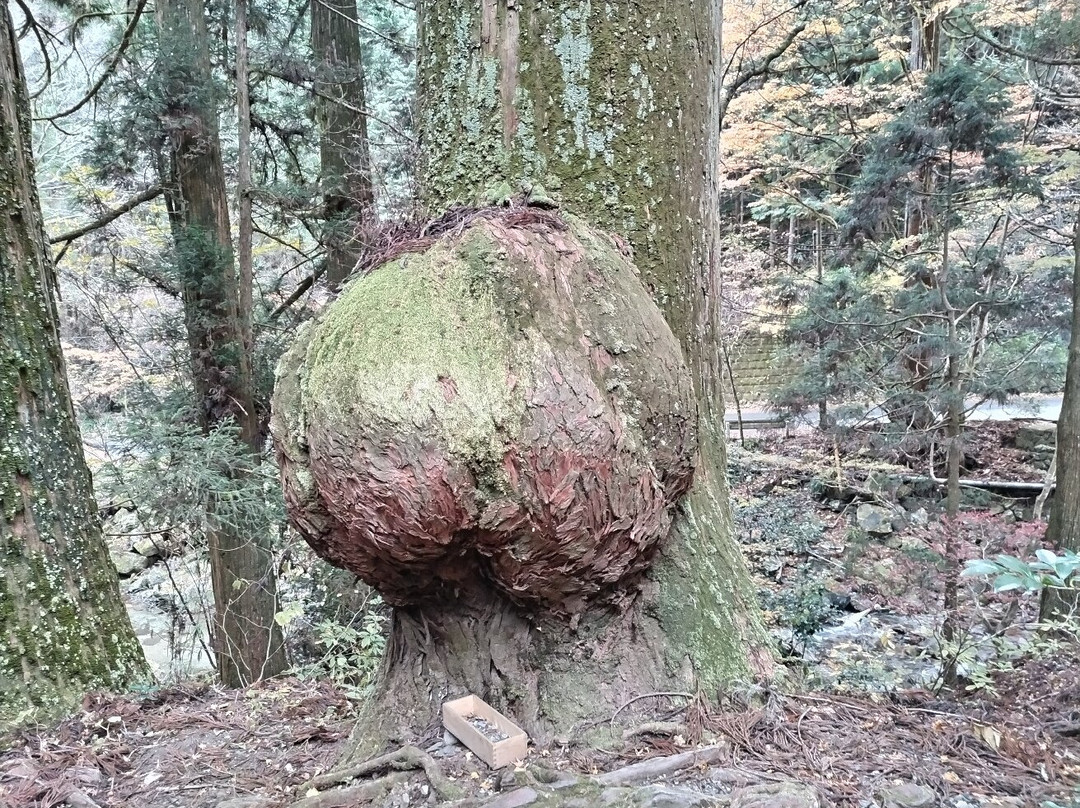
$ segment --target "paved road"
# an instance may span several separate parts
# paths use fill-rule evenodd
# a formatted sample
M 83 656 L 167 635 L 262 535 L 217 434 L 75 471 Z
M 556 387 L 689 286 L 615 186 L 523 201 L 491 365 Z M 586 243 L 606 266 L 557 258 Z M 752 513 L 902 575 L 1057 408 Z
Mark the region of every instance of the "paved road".
M 1061 395 L 1045 396 L 1041 395 L 1032 397 L 1028 400 L 1017 399 L 1002 405 L 992 402 L 984 403 L 968 416 L 968 421 L 991 420 L 1005 420 L 1035 418 L 1057 421 L 1061 411 L 1062 399 Z
M 998 421 L 1033 418 L 1056 421 L 1060 414 L 1062 399 L 1061 395 L 1039 395 L 1013 399 L 1003 405 L 993 402 L 985 402 L 977 406 L 967 417 L 967 421 Z M 777 417 L 774 411 L 760 405 L 751 405 L 742 409 L 742 415 L 744 422 L 769 420 Z M 728 424 L 736 424 L 739 417 L 729 401 L 729 408 L 725 415 Z M 810 423 L 816 423 L 816 413 L 809 413 L 805 419 Z M 875 417 L 883 417 L 882 413 Z

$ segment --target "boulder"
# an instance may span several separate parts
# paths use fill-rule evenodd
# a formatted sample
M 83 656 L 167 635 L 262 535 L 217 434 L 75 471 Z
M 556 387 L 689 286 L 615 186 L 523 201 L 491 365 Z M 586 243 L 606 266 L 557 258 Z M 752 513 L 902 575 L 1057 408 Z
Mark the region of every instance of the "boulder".
M 149 559 L 155 559 L 165 556 L 165 538 L 162 536 L 153 537 L 149 536 L 137 540 L 133 543 L 132 548 L 133 552 Z
M 731 793 L 730 808 L 824 808 L 824 804 L 815 787 L 790 781 L 785 782 L 760 784 L 737 789 Z
M 1052 447 L 1056 445 L 1057 429 L 1055 422 L 1038 420 L 1022 422 L 1017 430 L 1014 442 L 1016 448 L 1025 451 L 1033 451 L 1040 446 Z
M 126 578 L 144 570 L 151 565 L 150 559 L 136 553 L 110 551 L 110 557 L 119 577 Z
M 892 522 L 893 515 L 892 511 L 884 507 L 868 503 L 863 503 L 858 506 L 856 520 L 859 527 L 870 534 L 885 535 L 892 533 L 893 529 Z
M 938 804 L 937 797 L 934 791 L 925 786 L 910 782 L 892 784 L 880 790 L 877 796 L 883 808 L 931 808 Z
M 1030 462 L 1033 467 L 1046 471 L 1049 470 L 1053 462 L 1056 450 L 1054 446 L 1041 444 L 1033 448 L 1030 453 Z
M 377 588 L 389 604 L 407 607 L 493 589 L 523 607 L 573 616 L 593 601 L 618 602 L 651 562 L 658 544 L 669 533 L 676 504 L 691 484 L 697 447 L 695 395 L 681 347 L 618 242 L 573 218 L 528 209 L 476 214 L 441 237 L 402 245 L 400 255 L 348 285 L 337 300 L 303 329 L 278 366 L 271 425 L 290 520 L 318 554 Z

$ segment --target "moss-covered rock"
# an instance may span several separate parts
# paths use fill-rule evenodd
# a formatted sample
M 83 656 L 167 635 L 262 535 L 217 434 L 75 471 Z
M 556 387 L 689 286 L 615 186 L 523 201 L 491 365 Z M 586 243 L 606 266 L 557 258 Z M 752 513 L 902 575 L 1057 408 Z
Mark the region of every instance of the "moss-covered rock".
M 291 519 L 317 552 L 378 588 L 392 604 L 409 605 L 464 592 L 483 580 L 518 604 L 574 615 L 592 601 L 619 599 L 625 584 L 648 567 L 657 544 L 669 534 L 675 504 L 690 486 L 697 447 L 694 390 L 678 344 L 618 243 L 580 222 L 530 210 L 475 217 L 461 233 L 442 237 L 422 252 L 406 252 L 349 286 L 324 315 L 306 329 L 279 365 L 272 423 Z

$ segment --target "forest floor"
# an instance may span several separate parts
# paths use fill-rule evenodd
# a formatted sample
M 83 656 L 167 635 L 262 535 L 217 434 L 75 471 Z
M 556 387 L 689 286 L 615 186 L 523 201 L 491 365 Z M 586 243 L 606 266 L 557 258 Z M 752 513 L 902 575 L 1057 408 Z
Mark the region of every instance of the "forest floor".
M 810 433 L 789 437 L 770 431 L 731 451 L 732 494 L 740 539 L 784 657 L 784 676 L 773 685 L 729 694 L 720 705 L 657 695 L 630 704 L 613 723 L 622 742 L 607 749 L 561 745 L 531 749 L 527 761 L 496 773 L 434 731 L 422 754 L 470 805 L 545 805 L 732 806 L 862 806 L 888 807 L 1080 806 L 1080 652 L 1074 640 L 1037 630 L 1034 601 L 995 595 L 974 580 L 963 585 L 959 644 L 941 638 L 942 528 L 933 516 L 940 504 L 935 485 L 912 474 L 921 461 L 896 466 L 862 450 L 847 451 Z M 137 695 L 92 694 L 79 713 L 57 724 L 25 730 L 0 753 L 0 806 L 267 808 L 306 799 L 308 805 L 358 804 L 355 799 L 328 803 L 307 794 L 312 778 L 331 769 L 348 738 L 357 705 L 326 682 L 284 678 L 235 692 L 192 681 Z M 963 558 L 1029 553 L 1040 544 L 1042 528 L 1030 521 L 1034 495 L 1007 499 L 988 491 L 972 491 L 958 527 Z M 980 425 L 966 477 L 1042 481 L 1045 449 L 1018 449 L 1015 423 Z M 420 770 L 390 774 L 372 804 L 401 807 L 436 802 L 437 784 Z M 556 801 L 552 774 L 566 783 L 654 783 L 652 790 L 567 791 Z M 962 684 L 953 691 L 940 689 L 941 658 L 956 658 Z M 613 773 L 647 760 L 655 764 L 634 779 Z M 817 792 L 786 791 L 793 782 Z

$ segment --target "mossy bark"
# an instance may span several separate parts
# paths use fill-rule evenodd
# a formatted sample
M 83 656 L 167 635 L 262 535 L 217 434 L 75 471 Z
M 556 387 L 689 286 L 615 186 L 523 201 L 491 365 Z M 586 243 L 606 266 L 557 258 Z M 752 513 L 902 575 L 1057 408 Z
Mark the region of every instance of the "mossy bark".
M 58 331 L 53 268 L 46 248 L 31 152 L 29 105 L 9 9 L 0 6 L 0 727 L 18 719 L 39 718 L 75 707 L 85 691 L 100 688 L 121 689 L 149 677 L 145 661 L 120 597 L 115 574 L 104 543 L 67 384 Z
M 588 0 L 430 0 L 421 10 L 419 79 L 421 98 L 419 122 L 423 167 L 420 186 L 429 209 L 492 194 L 493 188 L 549 197 L 594 225 L 625 237 L 633 248 L 634 262 L 682 345 L 698 391 L 702 447 L 696 481 L 653 574 L 660 586 L 656 607 L 670 642 L 669 657 L 690 659 L 701 683 L 711 687 L 770 667 L 771 661 L 748 575 L 733 537 L 727 485 L 719 327 L 718 166 L 722 1 L 623 4 Z
M 250 312 L 241 305 L 241 288 L 234 259 L 216 110 L 216 94 L 211 72 L 205 4 L 199 0 L 161 0 L 156 8 L 161 50 L 159 82 L 170 104 L 170 149 L 164 186 L 181 282 L 193 382 L 200 421 L 206 431 L 225 425 L 235 425 L 246 448 L 257 455 L 262 449 L 252 385 Z M 214 647 L 219 674 L 225 686 L 238 687 L 281 672 L 287 664 L 281 630 L 274 618 L 277 608 L 276 581 L 268 536 L 215 522 L 211 503 L 208 536 L 215 607 Z
M 600 608 L 586 614 L 575 627 L 524 614 L 496 598 L 463 613 L 457 603 L 398 612 L 381 688 L 382 704 L 431 716 L 439 698 L 468 689 L 488 698 L 546 735 L 602 713 L 628 693 L 654 689 L 715 689 L 771 670 L 772 660 L 749 578 L 733 536 L 727 489 L 718 317 L 720 275 L 716 222 L 721 2 L 622 4 L 584 0 L 432 0 L 421 8 L 419 80 L 422 196 L 435 213 L 457 202 L 497 202 L 520 195 L 564 208 L 629 241 L 644 280 L 679 339 L 693 375 L 699 404 L 701 443 L 694 486 L 680 503 L 674 525 L 632 607 L 617 616 Z

